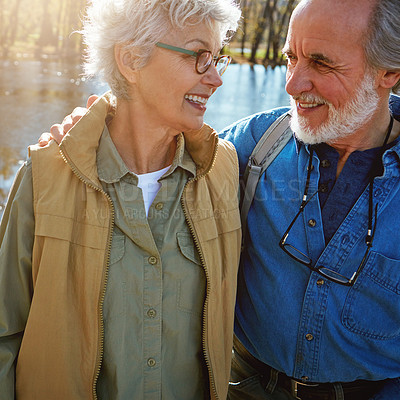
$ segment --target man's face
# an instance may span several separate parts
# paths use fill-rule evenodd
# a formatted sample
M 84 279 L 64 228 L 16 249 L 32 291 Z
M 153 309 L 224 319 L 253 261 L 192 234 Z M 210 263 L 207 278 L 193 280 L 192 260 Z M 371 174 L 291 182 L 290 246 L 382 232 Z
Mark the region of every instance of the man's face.
M 377 107 L 376 91 L 373 76 L 367 69 L 362 42 L 366 34 L 372 2 L 363 0 L 341 0 L 333 2 L 329 0 L 304 0 L 293 14 L 284 51 L 288 59 L 286 90 L 292 98 L 294 124 L 307 130 L 307 135 L 317 135 L 307 142 L 329 141 L 325 133 L 325 127 L 329 126 L 332 131 L 332 119 L 334 115 L 346 118 L 358 113 L 360 100 L 362 107 L 361 112 L 370 116 Z M 341 137 L 351 134 L 362 126 L 366 121 L 358 116 L 355 120 L 362 122 L 350 126 L 350 132 L 337 132 Z M 345 128 L 342 126 L 334 126 L 334 130 Z M 357 103 L 357 107 L 351 106 L 351 103 Z

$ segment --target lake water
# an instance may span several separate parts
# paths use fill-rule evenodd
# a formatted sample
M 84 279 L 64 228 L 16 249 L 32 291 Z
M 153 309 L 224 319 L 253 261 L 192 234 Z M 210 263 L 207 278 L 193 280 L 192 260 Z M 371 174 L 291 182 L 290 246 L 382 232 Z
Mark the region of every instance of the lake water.
M 71 112 L 75 106 L 84 106 L 89 94 L 100 94 L 108 90 L 107 86 L 94 80 L 87 81 L 81 77 L 80 66 L 67 66 L 52 62 L 18 61 L 19 62 L 0 61 L 0 216 L 15 174 L 19 166 L 26 158 L 28 145 L 36 142 L 42 132 L 49 131 L 50 126 L 61 121 L 65 115 Z M 289 104 L 289 98 L 284 89 L 286 67 L 278 67 L 272 70 L 259 65 L 254 66 L 234 64 L 229 66 L 223 78 L 225 84 L 220 87 L 208 103 L 204 121 L 219 130 L 237 120 L 253 113 L 272 108 Z

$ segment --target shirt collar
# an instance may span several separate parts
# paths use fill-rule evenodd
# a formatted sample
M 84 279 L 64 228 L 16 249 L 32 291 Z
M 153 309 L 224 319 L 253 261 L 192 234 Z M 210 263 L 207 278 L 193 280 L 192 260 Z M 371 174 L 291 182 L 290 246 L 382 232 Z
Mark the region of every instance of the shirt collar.
M 107 125 L 104 125 L 103 133 L 102 133 L 97 151 L 97 165 L 98 173 L 100 181 L 107 183 L 113 183 L 118 181 L 127 174 L 131 173 L 123 161 L 114 144 L 112 140 L 108 130 Z
M 169 176 L 179 167 L 189 172 L 192 176 L 196 176 L 196 165 L 187 151 L 185 147 L 185 141 L 184 136 L 181 132 L 177 137 L 177 147 L 175 155 L 170 170 L 161 178 L 163 179 Z
M 97 151 L 97 165 L 99 180 L 108 183 L 114 183 L 120 180 L 127 174 L 134 174 L 128 169 L 117 150 L 111 138 L 110 134 L 106 125 L 105 125 L 102 133 Z M 196 174 L 196 166 L 192 159 L 185 149 L 185 142 L 183 134 L 179 134 L 177 137 L 177 148 L 171 167 L 165 175 L 160 179 L 163 179 L 170 175 L 179 167 L 183 168 L 193 176 Z

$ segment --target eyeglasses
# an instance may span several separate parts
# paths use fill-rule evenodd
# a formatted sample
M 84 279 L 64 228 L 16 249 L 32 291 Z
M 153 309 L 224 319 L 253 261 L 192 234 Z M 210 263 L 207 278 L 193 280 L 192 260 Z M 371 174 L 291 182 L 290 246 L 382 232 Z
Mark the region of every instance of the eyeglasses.
M 303 212 L 305 207 L 318 192 L 318 191 L 308 198 L 307 199 L 308 193 L 312 163 L 313 149 L 311 148 L 305 189 L 301 205 L 299 210 L 280 240 L 279 245 L 290 257 L 306 266 L 313 271 L 318 273 L 327 279 L 336 283 L 347 286 L 353 286 L 364 267 L 371 247 L 375 232 L 377 215 L 377 204 L 375 208 L 374 226 L 372 229 L 373 215 L 373 177 L 370 181 L 369 198 L 369 207 L 368 228 L 365 241 L 367 246 L 367 248 L 359 266 L 350 279 L 329 268 L 322 266 L 316 267 L 312 265 L 312 260 L 302 252 L 290 244 L 286 243 L 289 233 L 298 217 Z
M 213 62 L 220 77 L 226 70 L 231 61 L 231 57 L 226 55 L 216 56 L 214 57 L 211 52 L 212 51 L 202 49 L 197 52 L 174 46 L 159 42 L 157 41 L 156 46 L 162 48 L 189 55 L 195 57 L 196 59 L 195 69 L 198 74 L 204 74 L 208 70 Z

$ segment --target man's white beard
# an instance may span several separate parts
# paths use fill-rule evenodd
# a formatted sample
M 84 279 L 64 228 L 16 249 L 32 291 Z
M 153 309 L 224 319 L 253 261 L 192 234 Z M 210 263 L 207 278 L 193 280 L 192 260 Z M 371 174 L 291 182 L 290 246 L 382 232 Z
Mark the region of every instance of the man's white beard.
M 378 106 L 379 98 L 374 86 L 374 80 L 372 75 L 367 72 L 356 91 L 354 100 L 349 101 L 342 109 L 335 109 L 333 105 L 322 98 L 309 94 L 305 94 L 295 97 L 291 97 L 292 116 L 290 125 L 297 138 L 306 144 L 313 144 L 330 142 L 350 135 L 359 129 L 371 119 Z M 295 100 L 322 104 L 320 103 L 328 104 L 328 119 L 315 129 L 313 129 L 307 126 L 307 118 L 298 115 Z

